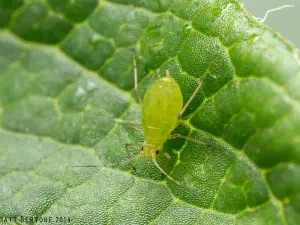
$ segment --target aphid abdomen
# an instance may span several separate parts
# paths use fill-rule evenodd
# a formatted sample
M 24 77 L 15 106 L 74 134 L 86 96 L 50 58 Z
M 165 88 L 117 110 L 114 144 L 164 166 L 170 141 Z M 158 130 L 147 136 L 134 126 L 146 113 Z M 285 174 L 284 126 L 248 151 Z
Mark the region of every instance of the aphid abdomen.
M 183 100 L 180 88 L 172 77 L 164 77 L 155 81 L 147 90 L 145 94 L 143 102 L 142 115 L 142 124 L 146 141 L 145 142 L 147 146 L 152 146 L 153 151 L 160 150 L 171 132 L 178 124 L 178 116 L 183 106 Z

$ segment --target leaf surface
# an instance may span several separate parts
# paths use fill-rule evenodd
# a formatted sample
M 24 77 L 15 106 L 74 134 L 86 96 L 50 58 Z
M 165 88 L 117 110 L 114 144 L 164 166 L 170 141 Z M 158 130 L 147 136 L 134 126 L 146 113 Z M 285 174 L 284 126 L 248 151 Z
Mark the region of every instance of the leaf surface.
M 298 51 L 276 33 L 253 19 L 237 1 L 231 0 L 102 0 L 46 1 L 0 0 L 0 217 L 30 216 L 47 217 L 71 217 L 71 222 L 63 221 L 58 224 L 228 224 L 297 224 L 300 219 L 300 64 Z M 126 143 L 142 143 L 144 138 L 141 132 L 116 121 L 116 119 L 140 122 L 140 107 L 134 97 L 132 51 L 134 47 L 138 52 L 139 87 L 143 95 L 157 70 L 163 75 L 168 69 L 181 87 L 185 103 L 189 99 L 202 76 L 209 73 L 216 77 L 208 76 L 201 90 L 184 115 L 185 122 L 173 131 L 201 140 L 207 144 L 202 144 L 176 139 L 167 141 L 163 149 L 173 157 L 168 161 L 162 154 L 158 155 L 159 163 L 181 186 L 165 178 L 149 159 L 145 158 L 129 163 L 111 167 L 107 165 L 121 162 L 138 154 L 139 149 L 132 149 L 128 156 L 124 147 Z M 98 167 L 73 167 L 93 165 Z M 33 224 L 46 224 L 41 221 Z

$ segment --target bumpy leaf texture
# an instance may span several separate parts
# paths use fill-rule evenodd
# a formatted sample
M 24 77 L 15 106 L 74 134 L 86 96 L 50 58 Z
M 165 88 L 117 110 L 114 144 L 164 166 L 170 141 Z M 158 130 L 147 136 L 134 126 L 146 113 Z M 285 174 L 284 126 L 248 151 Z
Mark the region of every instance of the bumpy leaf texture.
M 244 224 L 300 224 L 300 63 L 298 51 L 276 33 L 253 19 L 236 0 L 68 0 L 0 0 L 0 217 L 24 216 L 55 217 L 70 217 L 72 222 L 61 222 L 55 224 L 209 224 Z M 182 89 L 185 103 L 189 98 L 203 75 L 209 73 L 215 75 L 207 77 L 201 91 L 185 113 L 185 122 L 174 131 L 203 141 L 208 144 L 203 144 L 174 139 L 167 142 L 164 148 L 173 158 L 169 160 L 158 154 L 159 163 L 180 185 L 166 179 L 147 157 L 133 162 L 116 166 L 107 166 L 133 157 L 140 149 L 129 150 L 129 157 L 124 148 L 125 143 L 139 143 L 143 141 L 142 133 L 114 120 L 119 119 L 140 122 L 140 107 L 134 97 L 132 51 L 137 48 L 140 89 L 143 94 L 157 70 L 163 75 L 168 68 Z M 72 167 L 81 165 L 96 165 L 96 168 Z M 46 224 L 41 221 L 33 224 Z

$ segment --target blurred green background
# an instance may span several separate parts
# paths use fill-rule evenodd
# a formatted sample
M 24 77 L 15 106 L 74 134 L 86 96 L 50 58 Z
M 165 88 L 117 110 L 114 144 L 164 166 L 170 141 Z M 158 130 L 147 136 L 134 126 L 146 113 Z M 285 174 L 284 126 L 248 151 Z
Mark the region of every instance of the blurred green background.
M 267 10 L 270 9 L 279 7 L 283 5 L 294 5 L 294 8 L 286 8 L 276 12 L 270 13 L 267 19 L 264 23 L 272 28 L 281 34 L 284 38 L 288 40 L 292 43 L 299 49 L 300 47 L 300 0 L 240 0 L 240 2 L 245 5 L 243 6 L 247 9 L 256 17 L 260 17 L 262 18 Z

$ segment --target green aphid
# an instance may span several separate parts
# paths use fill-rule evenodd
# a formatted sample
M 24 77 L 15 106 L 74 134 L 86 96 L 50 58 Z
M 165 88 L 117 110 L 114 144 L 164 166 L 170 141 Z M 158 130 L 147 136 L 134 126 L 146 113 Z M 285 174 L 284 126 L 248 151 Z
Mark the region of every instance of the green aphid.
M 137 124 L 117 119 L 115 120 L 118 122 L 126 123 L 131 127 L 142 130 L 144 133 L 145 140 L 142 146 L 141 153 L 132 159 L 109 165 L 112 166 L 132 161 L 138 158 L 146 157 L 150 156 L 153 162 L 159 170 L 171 180 L 179 184 L 180 183 L 176 181 L 162 169 L 156 160 L 156 155 L 163 150 L 163 146 L 167 139 L 181 138 L 202 144 L 206 144 L 203 142 L 190 137 L 179 134 L 170 134 L 177 127 L 184 112 L 196 96 L 200 89 L 207 74 L 203 77 L 199 84 L 185 105 L 183 105 L 183 99 L 180 87 L 167 70 L 166 72 L 166 76 L 158 79 L 148 87 L 143 100 L 140 95 L 138 89 L 137 69 L 135 55 L 134 56 L 134 70 L 135 90 L 137 98 L 142 107 L 142 127 L 134 125 Z M 131 146 L 140 146 L 140 144 L 127 144 L 126 149 Z M 96 167 L 98 166 L 87 165 L 85 166 L 72 166 L 75 167 Z M 162 153 L 170 160 L 170 155 L 165 152 Z M 215 78 L 212 74 L 211 76 Z
M 142 106 L 142 129 L 144 134 L 145 140 L 142 146 L 141 154 L 129 161 L 139 158 L 150 156 L 153 162 L 159 170 L 171 180 L 177 182 L 165 172 L 156 161 L 156 154 L 163 151 L 163 146 L 167 139 L 182 138 L 203 144 L 201 141 L 185 136 L 178 134 L 170 134 L 178 125 L 182 115 L 195 97 L 200 89 L 206 76 L 204 76 L 192 95 L 185 105 L 183 105 L 183 97 L 179 86 L 168 71 L 166 71 L 166 76 L 158 79 L 147 88 L 143 101 L 138 90 L 137 71 L 136 60 L 134 55 L 134 67 L 135 89 L 136 95 L 139 102 Z M 135 128 L 140 129 L 129 122 L 118 120 L 120 122 L 129 123 L 130 126 Z M 137 144 L 130 144 L 125 147 L 137 146 Z M 169 154 L 164 152 L 164 155 L 168 158 L 170 158 Z

